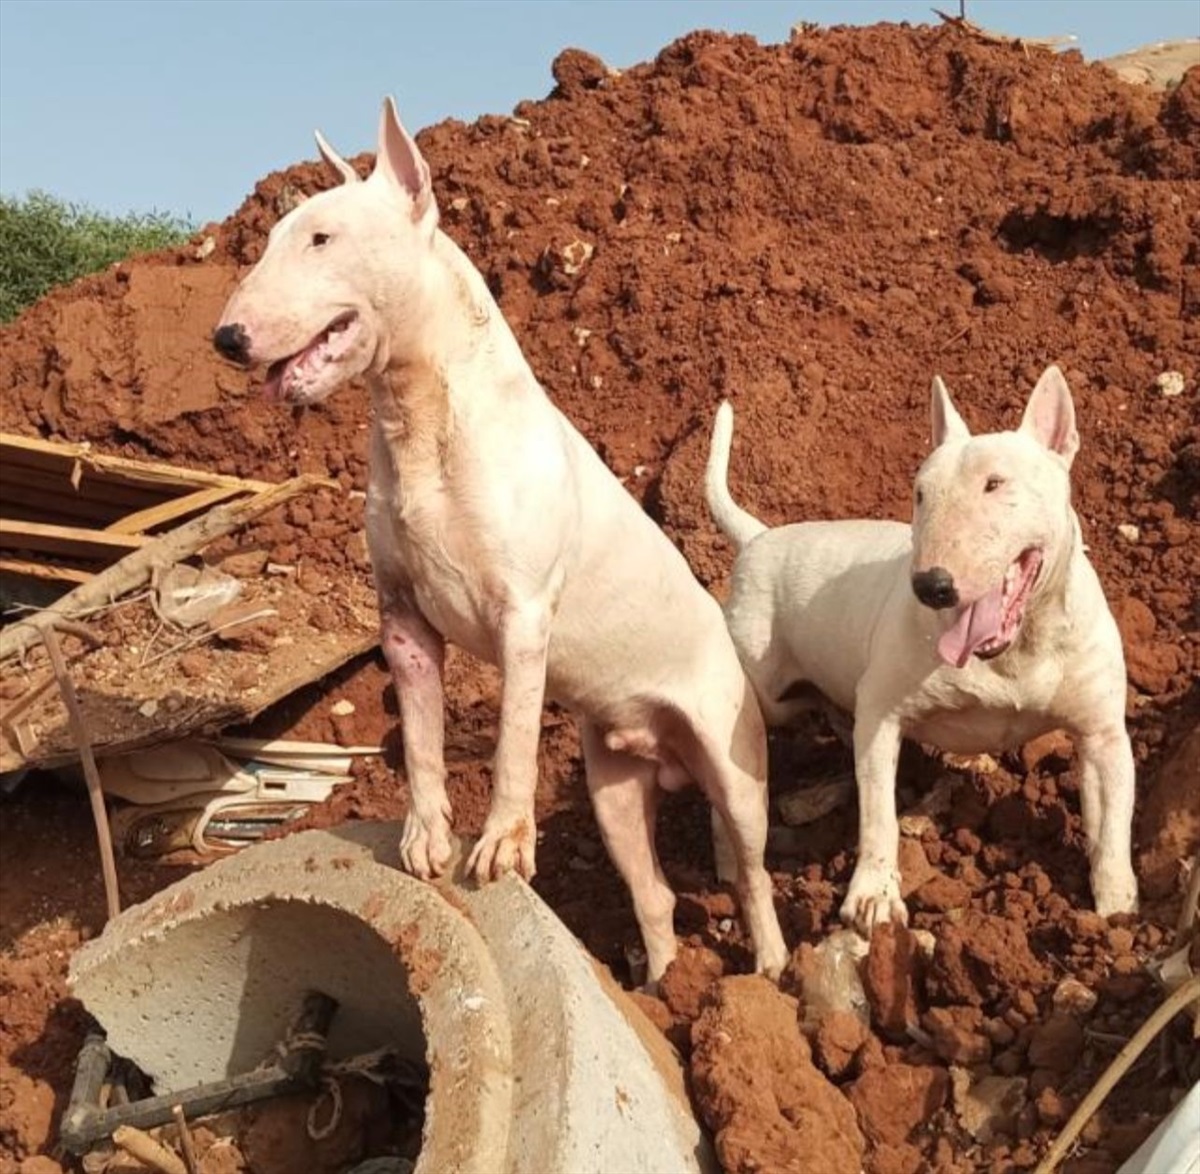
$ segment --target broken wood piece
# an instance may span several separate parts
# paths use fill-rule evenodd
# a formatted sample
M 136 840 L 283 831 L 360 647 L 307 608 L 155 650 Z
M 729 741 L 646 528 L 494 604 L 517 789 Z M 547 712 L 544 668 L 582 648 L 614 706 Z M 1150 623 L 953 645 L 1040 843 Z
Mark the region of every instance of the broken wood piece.
M 217 485 L 198 490 L 190 494 L 129 514 L 106 527 L 107 533 L 137 534 L 199 512 L 239 494 L 242 490 L 237 486 L 223 486 Z
M 200 1170 L 195 1153 L 192 1137 L 181 1104 L 174 1104 L 172 1108 L 172 1115 L 175 1122 L 181 1151 L 188 1174 L 200 1174 Z
M 79 584 L 87 582 L 95 573 L 73 567 L 39 563 L 20 559 L 0 558 L 0 571 L 29 578 L 44 580 L 54 580 Z
M 854 793 L 854 779 L 852 775 L 838 778 L 780 796 L 777 802 L 781 817 L 786 824 L 793 827 L 814 822 L 849 802 Z
M 184 1162 L 174 1153 L 141 1129 L 126 1124 L 116 1127 L 112 1135 L 114 1144 L 147 1166 L 161 1174 L 189 1174 Z
M 102 558 L 136 549 L 148 540 L 138 534 L 123 534 L 86 528 L 0 518 L 0 545 L 8 549 L 43 553 L 65 558 Z
M 109 920 L 120 913 L 120 897 L 111 835 L 99 771 L 96 763 L 91 740 L 70 673 L 58 641 L 57 624 L 48 622 L 41 632 L 60 691 L 83 767 L 96 830 Z M 75 630 L 75 634 L 82 637 L 87 632 L 78 625 L 63 622 Z M 86 639 L 95 640 L 88 632 Z
M 930 10 L 940 18 L 943 23 L 954 25 L 980 40 L 991 43 L 1041 47 L 1056 52 L 1079 41 L 1075 34 L 1068 34 L 1045 37 L 1031 37 L 999 33 L 985 29 L 969 20 L 963 15 L 953 15 L 935 7 Z
M 174 466 L 163 463 L 124 458 L 92 452 L 89 444 L 51 441 L 0 432 L 0 451 L 7 463 L 42 468 L 58 466 L 66 469 L 73 465 L 79 470 L 86 469 L 105 474 L 121 483 L 161 490 L 176 490 L 217 486 L 232 486 L 237 491 L 252 493 L 261 492 L 271 487 L 271 483 Z
M 218 504 L 204 514 L 161 536 L 147 540 L 141 546 L 62 597 L 53 607 L 16 621 L 0 632 L 0 662 L 14 655 L 22 656 L 42 640 L 42 630 L 49 624 L 111 602 L 148 582 L 155 568 L 165 568 L 195 554 L 216 539 L 230 533 L 291 498 L 317 487 L 335 485 L 326 479 L 312 475 L 303 475 L 263 490 L 249 498 Z

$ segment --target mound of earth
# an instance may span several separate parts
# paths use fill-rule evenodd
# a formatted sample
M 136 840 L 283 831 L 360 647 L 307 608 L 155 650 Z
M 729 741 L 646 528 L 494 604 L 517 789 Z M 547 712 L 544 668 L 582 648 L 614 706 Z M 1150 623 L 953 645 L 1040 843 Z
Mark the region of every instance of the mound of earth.
M 825 1074 L 857 1110 L 869 1171 L 1029 1169 L 1068 1111 L 1159 997 L 1140 964 L 1171 940 L 1183 856 L 1195 847 L 1200 810 L 1195 772 L 1163 767 L 1197 725 L 1200 438 L 1200 68 L 1166 93 L 1128 85 L 1076 55 L 984 41 L 949 25 L 801 31 L 785 46 L 697 32 L 620 75 L 577 49 L 556 59 L 554 92 L 505 116 L 439 124 L 417 136 L 432 168 L 445 229 L 480 267 L 546 389 L 719 593 L 732 557 L 706 516 L 700 481 L 713 409 L 726 396 L 737 408 L 731 487 L 766 522 L 854 515 L 907 518 L 912 475 L 927 448 L 929 379 L 941 373 L 973 430 L 1012 427 L 1040 370 L 1057 361 L 1074 392 L 1083 445 L 1072 475 L 1084 536 L 1126 639 L 1147 913 L 1111 926 L 1090 913 L 1072 751 L 1058 743 L 1014 757 L 950 764 L 915 751 L 901 763 L 902 807 L 940 780 L 953 800 L 906 845 L 906 861 L 922 865 L 912 921 L 942 943 L 910 988 L 925 1040 L 953 1039 L 941 1052 L 874 1028 Z M 183 248 L 129 261 L 50 295 L 1 333 L 0 428 L 270 480 L 316 471 L 341 487 L 254 525 L 235 544 L 323 574 L 369 579 L 360 539 L 367 398 L 351 386 L 320 407 L 290 414 L 259 399 L 246 376 L 217 360 L 208 337 L 241 267 L 255 261 L 276 218 L 332 179 L 312 162 L 264 178 L 240 209 Z M 70 795 L 28 785 L 5 810 L 4 952 L 0 959 L 0 1067 L 21 1073 L 13 1105 L 0 1100 L 0 1146 L 16 1162 L 49 1146 L 84 1021 L 63 995 L 66 949 L 100 925 L 85 810 Z M 551 709 L 541 749 L 539 889 L 596 955 L 624 978 L 637 927 L 587 808 L 573 727 Z M 685 942 L 711 950 L 728 972 L 748 969 L 749 955 L 731 898 L 713 882 L 705 811 L 686 794 L 665 803 L 660 842 Z M 769 861 L 790 945 L 813 944 L 831 927 L 854 861 L 854 812 L 842 810 L 774 843 Z M 724 1152 L 753 1169 L 745 1118 L 759 1093 L 727 1086 L 748 1059 L 713 1032 L 735 1012 L 734 992 L 708 967 L 705 989 L 677 1007 L 654 1003 L 657 1022 L 688 1053 L 696 1019 L 698 1093 L 715 1127 L 738 1120 Z M 256 727 L 262 732 L 394 746 L 395 703 L 379 660 L 369 657 L 277 707 Z M 496 676 L 456 657 L 450 683 L 451 792 L 460 831 L 477 832 L 486 809 Z M 1084 1138 L 1090 1169 L 1114 1169 L 1194 1075 L 1181 1058 L 1163 1078 L 1123 1082 Z M 1025 1081 L 1004 1126 L 979 1142 L 960 1121 L 947 1072 L 971 1056 L 972 1074 Z M 366 765 L 316 819 L 399 815 L 407 799 L 386 765 Z M 805 734 L 773 738 L 773 785 L 780 790 L 850 762 L 832 739 Z M 1100 996 L 1065 1029 L 1055 992 L 1068 976 Z M 125 882 L 136 894 L 169 881 L 171 869 L 125 862 Z M 872 1116 L 918 1093 L 927 1109 L 916 1124 Z M 1046 1062 L 1064 1038 L 1076 1052 L 1065 1071 Z M 340 699 L 354 702 L 353 730 L 329 712 Z

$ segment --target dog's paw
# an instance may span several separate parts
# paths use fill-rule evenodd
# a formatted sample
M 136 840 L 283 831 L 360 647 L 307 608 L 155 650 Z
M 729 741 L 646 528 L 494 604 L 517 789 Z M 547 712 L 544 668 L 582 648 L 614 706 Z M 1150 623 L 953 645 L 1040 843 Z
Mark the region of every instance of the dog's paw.
M 536 873 L 535 861 L 536 827 L 533 809 L 516 813 L 493 811 L 489 813 L 479 840 L 474 847 L 467 862 L 466 871 L 481 884 L 498 878 L 515 871 L 528 882 Z
M 1095 870 L 1092 876 L 1092 888 L 1095 907 L 1098 914 L 1106 918 L 1115 914 L 1136 914 L 1138 906 L 1137 881 L 1130 867 L 1120 869 Z
M 445 801 L 427 811 L 410 810 L 405 819 L 400 842 L 401 865 L 405 871 L 425 881 L 443 875 L 452 858 L 450 810 L 449 802 Z
M 907 924 L 907 909 L 900 895 L 899 878 L 893 873 L 886 871 L 866 870 L 860 867 L 854 874 L 845 900 L 840 911 L 841 920 L 869 939 L 875 926 L 893 922 Z
M 756 951 L 755 972 L 764 976 L 775 982 L 779 981 L 790 960 L 790 955 L 781 939 L 777 944 L 773 943 L 768 946 Z

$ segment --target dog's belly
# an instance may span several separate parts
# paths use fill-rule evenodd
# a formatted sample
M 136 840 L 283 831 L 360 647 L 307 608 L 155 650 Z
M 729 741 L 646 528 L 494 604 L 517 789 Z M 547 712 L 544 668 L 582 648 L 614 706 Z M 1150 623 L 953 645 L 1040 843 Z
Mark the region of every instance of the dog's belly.
M 929 714 L 905 726 L 905 734 L 911 739 L 930 744 L 953 753 L 967 754 L 990 753 L 1017 748 L 1035 737 L 1061 727 L 1061 722 L 1044 712 L 1003 708 L 987 708 L 979 707 Z

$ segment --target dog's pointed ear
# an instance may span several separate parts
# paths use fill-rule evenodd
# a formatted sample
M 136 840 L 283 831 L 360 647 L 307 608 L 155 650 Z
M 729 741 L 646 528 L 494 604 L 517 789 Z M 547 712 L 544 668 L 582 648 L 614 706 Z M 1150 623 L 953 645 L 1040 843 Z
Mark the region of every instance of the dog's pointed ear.
M 946 386 L 940 376 L 935 375 L 932 381 L 931 392 L 931 409 L 932 443 L 935 448 L 950 440 L 967 440 L 970 436 L 969 430 L 953 404 Z
M 412 203 L 412 217 L 414 221 L 421 221 L 432 211 L 436 212 L 430 170 L 414 140 L 403 127 L 399 119 L 393 99 L 389 96 L 384 102 L 380 122 L 376 163 L 372 178 L 379 175 L 403 192 Z
M 321 157 L 340 178 L 343 183 L 355 183 L 360 182 L 360 177 L 351 165 L 335 151 L 319 130 L 315 130 L 314 134 L 317 145 Z
M 1069 469 L 1079 448 L 1079 436 L 1077 432 L 1073 402 L 1068 385 L 1060 369 L 1052 364 L 1041 375 L 1031 395 L 1023 416 L 1020 431 L 1032 437 L 1052 452 L 1058 455 Z

